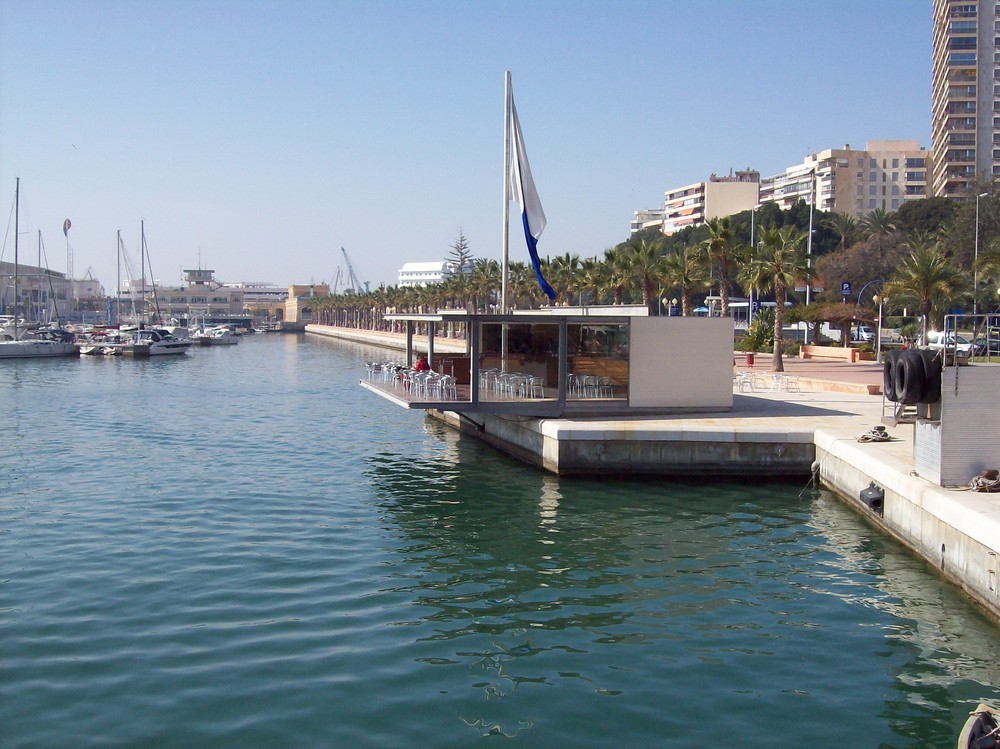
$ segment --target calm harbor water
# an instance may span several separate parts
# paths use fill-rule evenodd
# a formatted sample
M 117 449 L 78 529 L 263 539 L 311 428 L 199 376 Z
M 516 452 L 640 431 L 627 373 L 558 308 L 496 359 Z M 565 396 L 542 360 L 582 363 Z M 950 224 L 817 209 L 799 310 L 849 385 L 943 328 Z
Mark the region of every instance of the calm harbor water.
M 949 747 L 977 700 L 1000 701 L 1000 629 L 924 566 L 828 494 L 796 486 L 564 480 L 547 475 L 362 391 L 355 383 L 375 350 L 314 337 L 257 335 L 231 347 L 192 350 L 183 358 L 3 362 L 0 372 L 0 742 L 1 747 L 457 747 L 487 739 L 522 747 L 679 747 L 708 746 Z

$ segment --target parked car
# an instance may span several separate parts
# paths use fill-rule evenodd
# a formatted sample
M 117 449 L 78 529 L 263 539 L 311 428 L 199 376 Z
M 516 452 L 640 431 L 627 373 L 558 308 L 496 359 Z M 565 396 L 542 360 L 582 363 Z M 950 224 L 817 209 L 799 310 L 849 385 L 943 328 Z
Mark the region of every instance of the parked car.
M 858 324 L 852 334 L 852 340 L 864 342 L 874 342 L 874 333 L 870 327 L 863 324 Z
M 947 349 L 948 352 L 955 352 L 960 356 L 971 356 L 973 349 L 973 344 L 965 337 L 959 334 L 951 333 L 946 334 L 939 331 L 930 331 L 927 335 L 927 340 L 925 343 L 922 338 L 918 338 L 917 343 L 917 347 L 924 347 L 934 350 Z
M 973 342 L 973 350 L 976 356 L 1000 356 L 1000 337 L 992 335 L 988 336 L 979 336 Z

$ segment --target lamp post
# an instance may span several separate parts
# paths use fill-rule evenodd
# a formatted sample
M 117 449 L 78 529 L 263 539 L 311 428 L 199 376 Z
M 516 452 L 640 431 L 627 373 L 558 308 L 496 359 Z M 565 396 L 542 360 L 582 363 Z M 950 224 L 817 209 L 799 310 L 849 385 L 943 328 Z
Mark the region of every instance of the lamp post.
M 807 241 L 807 267 L 811 269 L 811 264 L 813 231 L 814 208 L 816 193 L 815 185 L 816 179 L 816 170 L 815 165 L 810 172 L 810 200 L 809 231 Z M 806 304 L 809 305 L 811 301 L 811 278 L 806 278 Z M 809 344 L 809 325 L 805 325 L 804 343 Z
M 974 255 L 974 276 L 973 293 L 974 315 L 978 315 L 978 260 L 979 238 L 979 224 L 980 202 L 981 198 L 989 196 L 988 191 L 977 195 L 976 200 L 975 234 Z
M 671 303 L 671 308 L 670 312 L 671 316 L 677 316 L 678 312 L 677 311 L 678 298 L 672 298 Z
M 758 206 L 754 206 L 751 210 L 750 250 L 752 254 L 755 249 L 754 240 L 755 242 L 755 213 Z M 752 323 L 753 315 L 753 287 L 751 284 L 749 291 L 748 311 L 747 322 L 748 329 Z
M 882 321 L 884 296 L 875 294 L 872 299 L 878 304 L 878 320 L 876 334 L 876 363 L 881 365 L 881 339 Z

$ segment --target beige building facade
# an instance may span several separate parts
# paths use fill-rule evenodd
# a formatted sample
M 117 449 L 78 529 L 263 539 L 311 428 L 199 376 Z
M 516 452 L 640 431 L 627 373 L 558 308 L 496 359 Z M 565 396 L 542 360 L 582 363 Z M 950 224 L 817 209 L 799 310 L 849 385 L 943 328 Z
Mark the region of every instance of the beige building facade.
M 290 323 L 310 323 L 313 319 L 315 309 L 314 304 L 316 298 L 326 297 L 330 295 L 330 286 L 324 282 L 319 284 L 302 284 L 289 286 L 287 299 L 284 303 L 284 321 Z
M 859 218 L 876 209 L 894 212 L 907 202 L 927 197 L 927 187 L 929 155 L 915 140 L 880 140 L 867 142 L 865 150 L 853 149 L 848 145 L 841 149 L 827 149 L 808 155 L 801 164 L 787 168 L 783 173 L 760 180 L 760 203 L 774 202 L 786 210 L 801 200 L 820 210 L 843 213 Z
M 666 191 L 663 206 L 662 233 L 669 235 L 687 227 L 703 224 L 712 219 L 732 215 L 752 208 L 757 205 L 760 179 L 759 171 L 745 170 L 726 177 L 718 177 L 713 174 L 708 181 L 696 183 Z

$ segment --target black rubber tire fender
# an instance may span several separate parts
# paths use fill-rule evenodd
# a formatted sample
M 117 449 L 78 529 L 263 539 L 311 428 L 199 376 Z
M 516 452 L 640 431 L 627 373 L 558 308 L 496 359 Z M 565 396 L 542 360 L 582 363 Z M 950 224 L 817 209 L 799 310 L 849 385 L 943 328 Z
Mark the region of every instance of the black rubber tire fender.
M 916 405 L 922 401 L 925 388 L 925 376 L 923 358 L 919 352 L 911 349 L 904 352 L 896 363 L 895 379 L 897 402 L 907 405 Z
M 891 402 L 898 402 L 895 379 L 896 375 L 896 369 L 901 352 L 898 350 L 887 351 L 883 364 L 884 369 L 883 374 L 883 393 L 885 398 Z
M 924 367 L 924 388 L 920 403 L 934 404 L 941 400 L 941 390 L 942 358 L 943 354 L 939 351 L 921 350 Z

